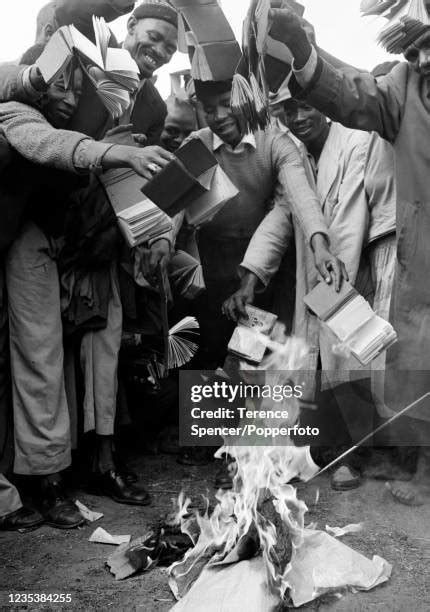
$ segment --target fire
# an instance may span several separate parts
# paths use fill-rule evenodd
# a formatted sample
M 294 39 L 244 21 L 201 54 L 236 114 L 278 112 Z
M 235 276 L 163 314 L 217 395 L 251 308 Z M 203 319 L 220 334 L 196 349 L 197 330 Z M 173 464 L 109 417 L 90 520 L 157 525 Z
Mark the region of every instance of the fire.
M 267 580 L 271 590 L 283 598 L 289 586 L 288 575 L 296 551 L 303 543 L 304 519 L 307 508 L 304 502 L 298 499 L 295 488 L 289 483 L 295 478 L 309 479 L 318 469 L 311 459 L 308 447 L 297 447 L 284 441 L 282 446 L 223 446 L 215 455 L 219 457 L 226 453 L 235 460 L 236 468 L 231 491 L 217 491 L 217 504 L 211 513 L 199 514 L 189 517 L 187 500 L 181 496 L 177 518 L 182 530 L 189 534 L 191 523 L 198 525 L 199 534 L 196 542 L 193 537 L 194 548 L 188 551 L 183 560 L 170 566 L 171 585 L 176 595 L 181 595 L 182 585 L 188 588 L 203 567 L 227 563 L 261 554 L 267 571 Z M 280 341 L 261 336 L 271 353 L 258 369 L 259 373 L 265 371 L 265 385 L 285 384 L 294 378 L 294 373 L 300 370 L 307 352 L 307 346 L 299 339 L 283 337 Z M 285 400 L 288 407 L 289 425 L 294 425 L 297 421 L 299 409 L 296 399 Z M 242 373 L 245 380 L 252 378 L 255 369 L 247 367 Z

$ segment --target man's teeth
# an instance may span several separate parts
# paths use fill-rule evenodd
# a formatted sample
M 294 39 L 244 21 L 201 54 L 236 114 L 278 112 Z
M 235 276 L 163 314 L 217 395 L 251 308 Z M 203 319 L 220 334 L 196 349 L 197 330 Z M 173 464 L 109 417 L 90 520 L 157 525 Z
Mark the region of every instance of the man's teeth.
M 151 65 L 155 67 L 157 65 L 155 60 L 150 56 L 145 54 L 144 57 L 145 61 Z

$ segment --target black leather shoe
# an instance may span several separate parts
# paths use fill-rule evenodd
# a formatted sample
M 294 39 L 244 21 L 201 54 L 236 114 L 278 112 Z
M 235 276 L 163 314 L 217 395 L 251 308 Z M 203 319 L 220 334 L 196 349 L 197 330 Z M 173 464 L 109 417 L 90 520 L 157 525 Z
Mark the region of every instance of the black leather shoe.
M 114 461 L 117 473 L 118 472 L 126 484 L 135 484 L 138 480 L 138 475 L 132 471 L 123 459 L 120 454 L 114 452 Z
M 67 497 L 63 488 L 61 481 L 55 482 L 51 482 L 47 479 L 43 479 L 42 484 L 42 499 L 41 508 L 46 524 L 59 529 L 71 529 L 76 528 L 84 524 L 85 520 L 72 500 Z
M 103 474 L 96 476 L 94 480 L 94 487 L 96 493 L 109 497 L 118 503 L 143 506 L 148 505 L 151 501 L 149 493 L 141 487 L 137 487 L 126 483 L 120 473 L 114 470 L 110 470 Z
M 4 531 L 33 530 L 39 527 L 44 523 L 44 519 L 42 515 L 36 511 L 23 507 L 14 512 L 0 518 L 0 531 Z

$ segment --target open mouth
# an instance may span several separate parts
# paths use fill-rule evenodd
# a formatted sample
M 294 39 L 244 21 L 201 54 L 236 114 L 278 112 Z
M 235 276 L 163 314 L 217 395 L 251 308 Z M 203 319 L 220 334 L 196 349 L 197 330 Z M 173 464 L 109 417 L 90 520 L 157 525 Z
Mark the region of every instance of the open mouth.
M 146 51 L 141 50 L 140 55 L 141 58 L 150 69 L 154 70 L 160 67 L 160 61 L 157 59 L 151 54 Z

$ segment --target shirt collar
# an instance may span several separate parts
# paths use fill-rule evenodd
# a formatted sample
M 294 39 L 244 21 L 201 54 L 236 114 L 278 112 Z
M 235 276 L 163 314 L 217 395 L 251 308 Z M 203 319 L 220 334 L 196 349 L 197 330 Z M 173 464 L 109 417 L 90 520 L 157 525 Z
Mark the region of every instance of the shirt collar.
M 226 143 L 217 135 L 213 132 L 213 151 L 216 151 L 222 147 L 226 147 L 227 149 L 237 153 L 241 152 L 245 149 L 245 145 L 249 145 L 255 149 L 257 148 L 256 142 L 254 134 L 250 133 L 245 134 L 239 144 L 233 149 Z

